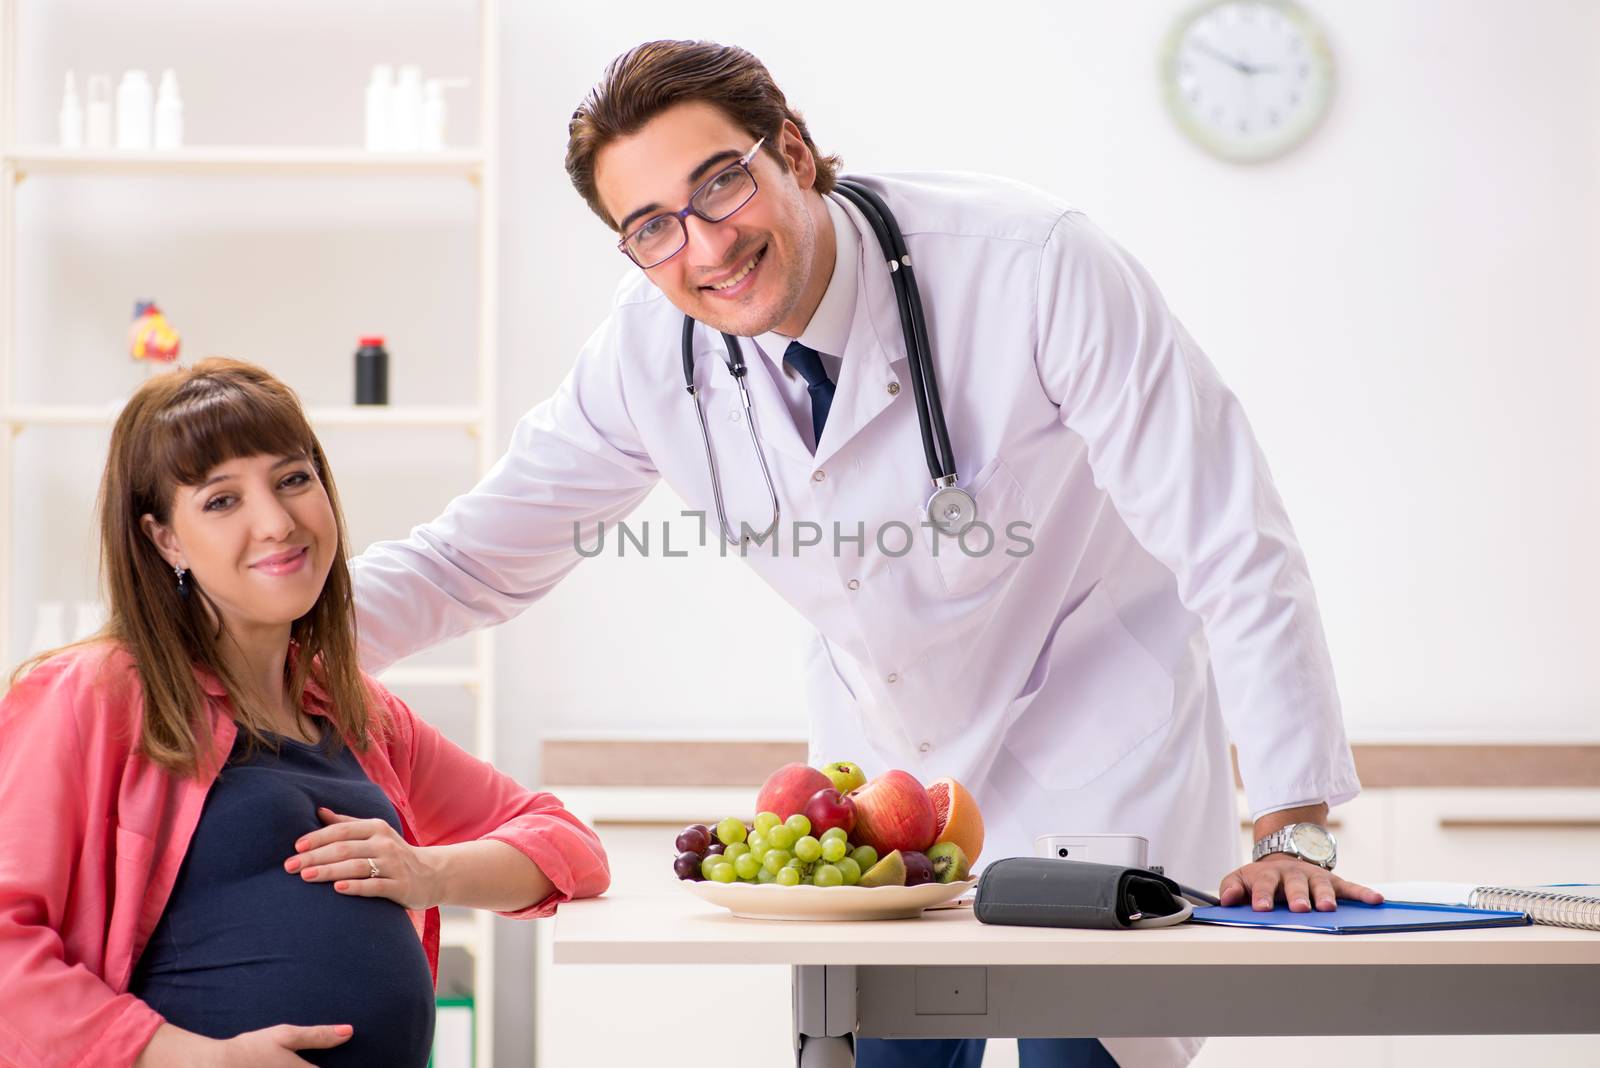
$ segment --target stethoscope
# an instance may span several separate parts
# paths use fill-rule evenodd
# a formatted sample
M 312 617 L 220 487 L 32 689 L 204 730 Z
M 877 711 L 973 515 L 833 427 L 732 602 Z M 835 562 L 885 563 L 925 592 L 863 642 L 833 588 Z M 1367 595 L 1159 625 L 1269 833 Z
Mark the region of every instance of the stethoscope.
M 939 531 L 957 537 L 978 518 L 974 496 L 957 485 L 958 476 L 934 373 L 924 314 L 904 238 L 890 209 L 874 191 L 857 181 L 841 177 L 834 189 L 858 208 L 873 230 L 884 255 L 894 286 L 910 369 L 922 442 L 934 489 L 925 507 L 928 521 Z M 771 499 L 771 521 L 756 539 L 763 540 L 777 529 L 780 513 L 778 497 L 755 428 L 754 416 L 746 381 L 747 370 L 738 338 L 723 332 L 728 370 L 738 386 L 752 443 Z M 695 401 L 716 505 L 725 540 L 734 545 L 744 541 L 730 530 L 706 419 L 694 382 L 694 318 L 685 315 L 682 337 L 682 362 L 687 391 Z

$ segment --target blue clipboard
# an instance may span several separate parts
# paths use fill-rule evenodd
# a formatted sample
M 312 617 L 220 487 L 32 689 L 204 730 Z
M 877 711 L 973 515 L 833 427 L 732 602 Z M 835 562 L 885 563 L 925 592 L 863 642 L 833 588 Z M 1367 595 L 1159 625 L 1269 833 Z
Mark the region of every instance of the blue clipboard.
M 1251 905 L 1195 908 L 1190 923 L 1333 934 L 1354 934 L 1512 926 L 1524 926 L 1533 922 L 1525 913 L 1474 909 L 1455 906 L 1387 903 L 1376 905 L 1341 900 L 1333 912 L 1293 912 L 1281 905 L 1269 912 L 1256 912 Z

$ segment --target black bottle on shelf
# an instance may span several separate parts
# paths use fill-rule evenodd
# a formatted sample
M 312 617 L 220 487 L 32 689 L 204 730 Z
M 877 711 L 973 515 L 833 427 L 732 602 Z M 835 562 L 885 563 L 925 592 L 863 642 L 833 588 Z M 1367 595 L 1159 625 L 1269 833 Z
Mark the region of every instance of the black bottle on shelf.
M 388 367 L 389 357 L 382 336 L 362 336 L 355 357 L 355 404 L 360 405 L 386 405 L 388 401 Z

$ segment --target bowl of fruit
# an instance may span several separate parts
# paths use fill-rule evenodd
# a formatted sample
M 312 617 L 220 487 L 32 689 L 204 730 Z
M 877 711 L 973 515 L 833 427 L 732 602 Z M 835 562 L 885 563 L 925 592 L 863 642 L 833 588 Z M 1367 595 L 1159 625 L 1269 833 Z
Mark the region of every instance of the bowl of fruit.
M 737 816 L 687 827 L 675 838 L 674 872 L 691 893 L 740 917 L 794 920 L 865 920 L 917 918 L 925 908 L 952 901 L 975 885 L 969 873 L 983 846 L 983 823 L 975 800 L 956 780 L 944 778 L 926 787 L 906 771 L 892 770 L 869 780 L 858 764 L 844 760 L 819 770 L 802 764 L 788 764 L 770 775 L 758 794 L 753 822 Z

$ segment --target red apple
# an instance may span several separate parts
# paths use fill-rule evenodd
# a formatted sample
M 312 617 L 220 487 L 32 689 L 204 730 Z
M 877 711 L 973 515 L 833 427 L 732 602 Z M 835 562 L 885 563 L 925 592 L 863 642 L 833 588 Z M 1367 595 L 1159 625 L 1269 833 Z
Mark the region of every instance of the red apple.
M 817 791 L 808 801 L 802 811 L 811 824 L 811 834 L 819 838 L 825 831 L 838 826 L 849 835 L 855 828 L 857 815 L 854 802 L 849 798 L 841 795 L 837 789 L 831 787 Z
M 935 840 L 937 820 L 933 805 L 924 787 L 908 772 L 892 770 L 873 779 L 846 796 L 856 804 L 856 822 L 853 840 L 873 846 L 881 856 L 897 850 L 905 852 L 924 852 Z
M 783 819 L 801 811 L 814 794 L 821 790 L 831 788 L 831 780 L 820 771 L 801 763 L 791 763 L 780 768 L 769 776 L 758 794 L 756 812 L 771 812 Z

